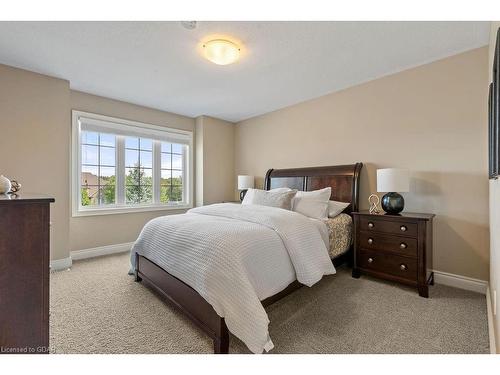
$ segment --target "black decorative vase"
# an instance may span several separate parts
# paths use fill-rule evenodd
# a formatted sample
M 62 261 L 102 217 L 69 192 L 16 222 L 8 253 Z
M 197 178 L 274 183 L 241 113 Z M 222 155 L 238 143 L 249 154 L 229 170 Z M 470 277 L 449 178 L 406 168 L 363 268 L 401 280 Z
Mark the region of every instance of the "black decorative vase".
M 382 199 L 381 204 L 384 211 L 389 214 L 397 214 L 401 212 L 404 208 L 404 198 L 398 193 L 394 192 L 390 192 L 386 194 L 382 197 Z
M 240 193 L 240 201 L 242 202 L 246 194 L 248 189 L 243 189 L 245 190 L 241 190 Z

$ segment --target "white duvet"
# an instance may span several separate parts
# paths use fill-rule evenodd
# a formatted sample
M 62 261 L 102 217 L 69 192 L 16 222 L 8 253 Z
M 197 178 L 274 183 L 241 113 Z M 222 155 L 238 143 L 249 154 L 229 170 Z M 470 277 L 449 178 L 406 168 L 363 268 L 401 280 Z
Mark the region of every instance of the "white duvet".
M 269 319 L 260 301 L 282 290 L 296 279 L 304 285 L 311 286 L 321 279 L 323 275 L 334 274 L 335 270 L 328 254 L 328 237 L 325 226 L 298 213 L 277 208 L 254 205 L 240 205 L 228 203 L 201 207 L 189 210 L 186 214 L 159 217 L 146 224 L 132 249 L 132 263 L 136 252 L 146 257 L 193 288 L 212 305 L 219 316 L 224 317 L 228 329 L 245 343 L 252 352 L 259 353 L 273 349 L 273 344 L 268 332 Z

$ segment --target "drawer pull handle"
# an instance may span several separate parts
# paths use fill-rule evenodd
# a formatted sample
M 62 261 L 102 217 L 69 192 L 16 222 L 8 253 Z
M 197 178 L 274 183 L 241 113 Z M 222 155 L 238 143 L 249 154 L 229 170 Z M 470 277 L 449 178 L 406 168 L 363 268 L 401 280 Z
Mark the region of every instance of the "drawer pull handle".
M 400 244 L 400 249 L 406 249 L 407 248 L 407 244 L 403 242 Z
M 402 264 L 401 263 L 400 268 L 402 271 L 406 271 L 407 270 L 407 266 L 404 264 Z
M 373 258 L 369 257 L 371 258 L 368 258 L 367 262 L 368 260 L 368 263 L 372 263 L 373 262 Z
M 403 226 L 400 226 L 400 230 L 403 232 L 404 232 L 408 229 L 407 228 L 405 225 L 401 225 Z
M 367 242 L 369 242 L 367 243 L 371 245 L 373 243 L 373 239 L 371 238 L 369 238 Z
M 369 222 L 368 225 L 369 228 L 373 228 L 374 226 L 373 222 Z

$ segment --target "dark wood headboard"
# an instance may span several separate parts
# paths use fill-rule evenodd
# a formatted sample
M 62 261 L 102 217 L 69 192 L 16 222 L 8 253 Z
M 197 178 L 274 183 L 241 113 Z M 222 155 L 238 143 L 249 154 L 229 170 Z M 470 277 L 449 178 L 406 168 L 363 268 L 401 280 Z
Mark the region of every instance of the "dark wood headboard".
M 330 199 L 332 200 L 351 203 L 351 205 L 344 211 L 348 213 L 359 210 L 359 182 L 360 174 L 363 164 L 360 163 L 349 165 L 331 166 L 285 169 L 269 169 L 266 174 L 265 181 L 265 190 L 268 190 L 281 187 L 287 187 L 303 191 L 310 191 L 320 189 L 327 187 L 331 187 L 332 191 Z

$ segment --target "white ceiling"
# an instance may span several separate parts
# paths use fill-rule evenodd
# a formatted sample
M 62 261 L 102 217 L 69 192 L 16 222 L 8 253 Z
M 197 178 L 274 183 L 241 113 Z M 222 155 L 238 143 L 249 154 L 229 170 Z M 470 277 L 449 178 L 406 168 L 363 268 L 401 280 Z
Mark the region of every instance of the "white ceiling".
M 178 22 L 0 22 L 0 63 L 70 80 L 72 89 L 112 98 L 193 117 L 207 115 L 236 122 L 402 70 L 487 44 L 489 37 L 489 22 L 198 22 L 196 30 L 187 30 Z M 197 48 L 201 40 L 208 35 L 228 35 L 240 40 L 244 47 L 244 55 L 238 63 L 226 66 L 217 66 L 201 57 Z

